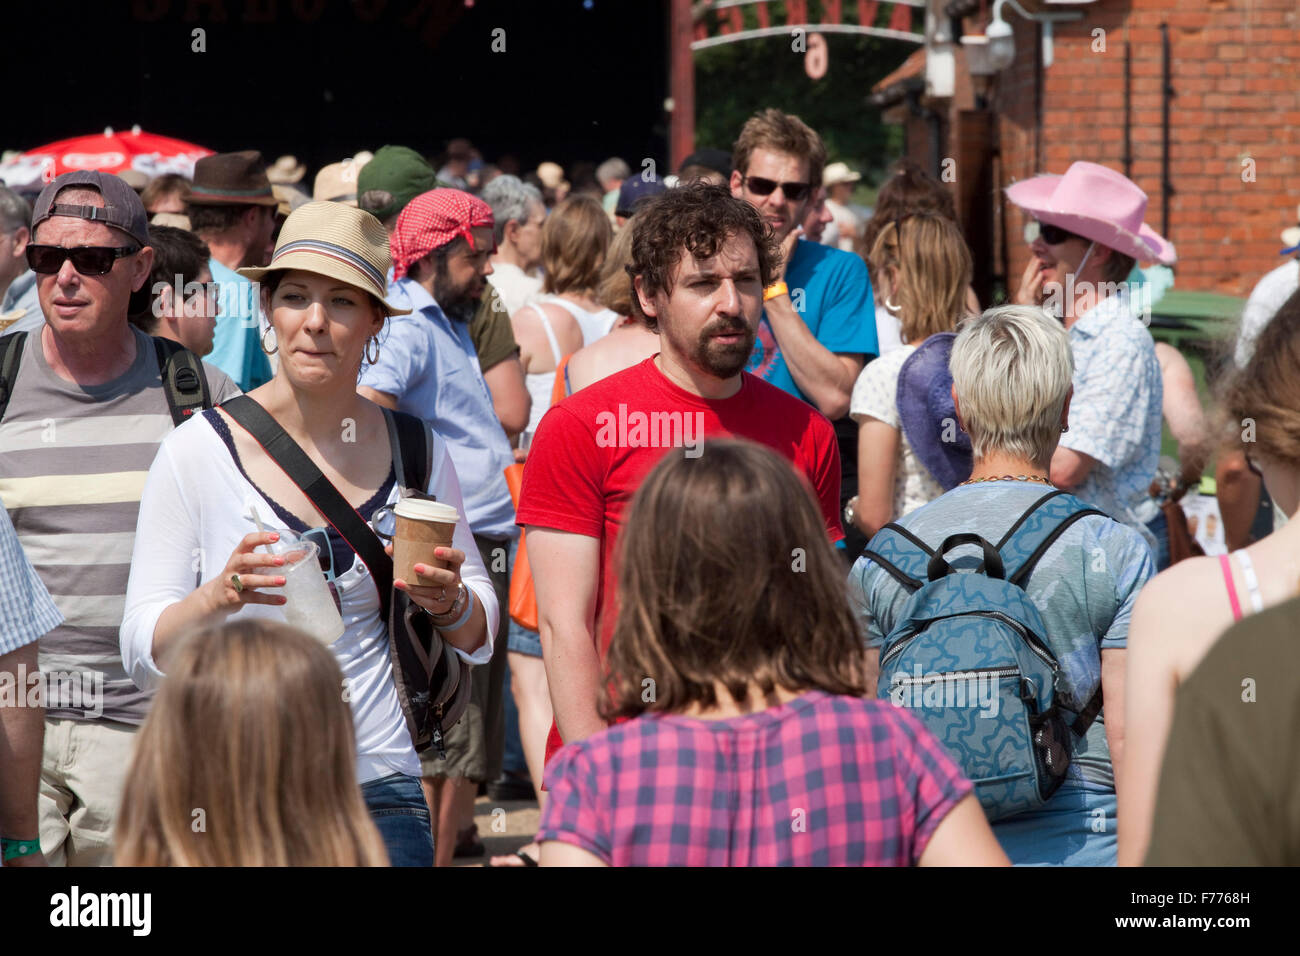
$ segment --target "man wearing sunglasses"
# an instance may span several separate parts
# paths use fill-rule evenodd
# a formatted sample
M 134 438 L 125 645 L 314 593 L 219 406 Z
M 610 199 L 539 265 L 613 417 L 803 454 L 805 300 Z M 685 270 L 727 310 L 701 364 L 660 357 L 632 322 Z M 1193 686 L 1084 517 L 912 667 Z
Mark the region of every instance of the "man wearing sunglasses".
M 731 194 L 754 205 L 780 243 L 781 258 L 772 281 L 763 294 L 764 303 L 754 350 L 747 370 L 812 405 L 835 424 L 840 453 L 842 504 L 857 495 L 857 426 L 847 417 L 852 389 L 866 361 L 878 354 L 874 304 L 868 270 L 860 256 L 804 239 L 804 222 L 821 183 L 827 152 L 818 134 L 797 117 L 767 108 L 746 122 L 734 147 Z M 866 543 L 860 532 L 850 526 L 845 545 L 851 561 Z
M 1137 261 L 1154 261 L 1171 266 L 1176 260 L 1175 247 L 1143 222 L 1148 197 L 1135 183 L 1116 171 L 1092 162 L 1075 162 L 1064 175 L 1040 175 L 1007 187 L 1007 198 L 1028 213 L 1025 237 L 1031 254 L 1015 298 L 1017 304 L 1040 305 L 1062 320 L 1069 333 L 1075 367 L 1068 433 L 1063 435 L 1049 467 L 1052 482 L 1135 527 L 1154 548 L 1159 534 L 1167 534 L 1162 513 L 1147 491 L 1158 467 L 1161 438 L 1163 384 L 1154 344 L 1127 281 Z
M 138 690 L 123 668 L 118 639 L 141 493 L 159 443 L 174 427 L 152 339 L 129 324 L 128 315 L 147 307 L 154 250 L 149 245 L 147 214 L 135 191 L 117 176 L 95 171 L 65 173 L 46 186 L 35 203 L 26 260 L 34 272 L 44 325 L 26 334 L 0 422 L 0 494 L 26 553 L 65 620 L 40 640 L 41 670 L 61 677 L 48 686 L 39 813 L 40 849 L 53 865 L 106 865 L 110 862 L 112 830 L 137 728 L 145 716 L 151 696 Z M 239 393 L 233 383 L 215 368 L 205 367 L 211 401 L 218 402 Z M 8 838 L 31 840 L 35 834 L 4 834 Z

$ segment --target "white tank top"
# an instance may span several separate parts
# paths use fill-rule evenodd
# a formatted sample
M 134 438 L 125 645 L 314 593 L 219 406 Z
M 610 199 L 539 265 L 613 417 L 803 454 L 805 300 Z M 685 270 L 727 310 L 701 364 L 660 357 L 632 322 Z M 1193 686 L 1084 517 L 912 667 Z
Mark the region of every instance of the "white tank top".
M 591 344 L 608 333 L 617 321 L 618 317 L 611 309 L 604 309 L 594 313 L 589 312 L 559 296 L 551 295 L 541 298 L 540 302 L 558 305 L 570 313 L 578 324 L 583 334 L 584 346 Z
M 556 375 L 555 369 L 551 371 L 525 374 L 525 384 L 532 401 L 529 422 L 526 431 L 529 435 L 534 434 L 542 417 L 549 408 Z M 538 315 L 552 352 L 557 369 L 562 358 L 559 344 L 544 310 L 532 305 L 526 306 Z

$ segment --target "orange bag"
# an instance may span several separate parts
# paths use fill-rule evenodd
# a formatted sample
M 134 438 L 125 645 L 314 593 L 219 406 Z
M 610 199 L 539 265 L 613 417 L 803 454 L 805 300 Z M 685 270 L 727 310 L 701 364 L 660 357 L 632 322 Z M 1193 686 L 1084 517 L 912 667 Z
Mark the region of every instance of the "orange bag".
M 514 566 L 512 570 L 509 591 L 509 612 L 512 620 L 524 628 L 535 631 L 539 629 L 538 612 L 533 578 L 528 561 L 525 543 L 525 532 L 521 531 L 519 543 Z M 517 463 L 505 468 L 504 474 L 513 503 L 517 509 L 525 464 Z

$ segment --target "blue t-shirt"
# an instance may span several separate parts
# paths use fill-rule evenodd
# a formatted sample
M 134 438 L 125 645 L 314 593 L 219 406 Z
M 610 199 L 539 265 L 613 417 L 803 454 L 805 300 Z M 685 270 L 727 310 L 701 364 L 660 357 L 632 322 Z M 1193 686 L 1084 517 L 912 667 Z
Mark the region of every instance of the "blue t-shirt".
M 793 306 L 819 343 L 833 353 L 875 356 L 878 352 L 873 294 L 866 264 L 857 255 L 831 247 L 799 239 L 785 275 Z M 810 401 L 796 384 L 788 369 L 764 310 L 760 321 L 754 349 L 746 370 L 804 401 Z
M 261 346 L 260 304 L 256 300 L 256 286 L 215 259 L 208 260 L 213 279 L 219 286 L 218 302 L 220 306 L 214 332 L 212 353 L 204 357 L 207 362 L 223 371 L 246 393 L 270 380 L 273 374 L 269 361 Z

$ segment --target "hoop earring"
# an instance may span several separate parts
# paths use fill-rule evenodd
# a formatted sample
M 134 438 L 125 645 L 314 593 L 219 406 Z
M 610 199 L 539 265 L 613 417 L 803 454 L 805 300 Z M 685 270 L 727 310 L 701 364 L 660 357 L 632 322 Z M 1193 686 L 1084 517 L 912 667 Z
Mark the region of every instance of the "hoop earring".
M 884 304 L 887 310 L 895 314 L 900 313 L 901 308 L 893 303 L 892 302 L 892 296 L 887 296 Z
M 379 344 L 377 340 L 377 336 L 372 336 L 367 340 L 364 352 L 365 363 L 370 366 L 374 366 L 377 362 L 380 352 Z M 370 346 L 374 344 L 374 354 L 372 358 L 370 352 Z
M 260 344 L 262 349 L 268 356 L 276 354 L 278 351 L 278 338 L 274 349 L 267 349 L 266 344 L 266 336 L 267 332 L 273 331 L 272 326 L 268 325 L 263 331 L 260 337 Z

